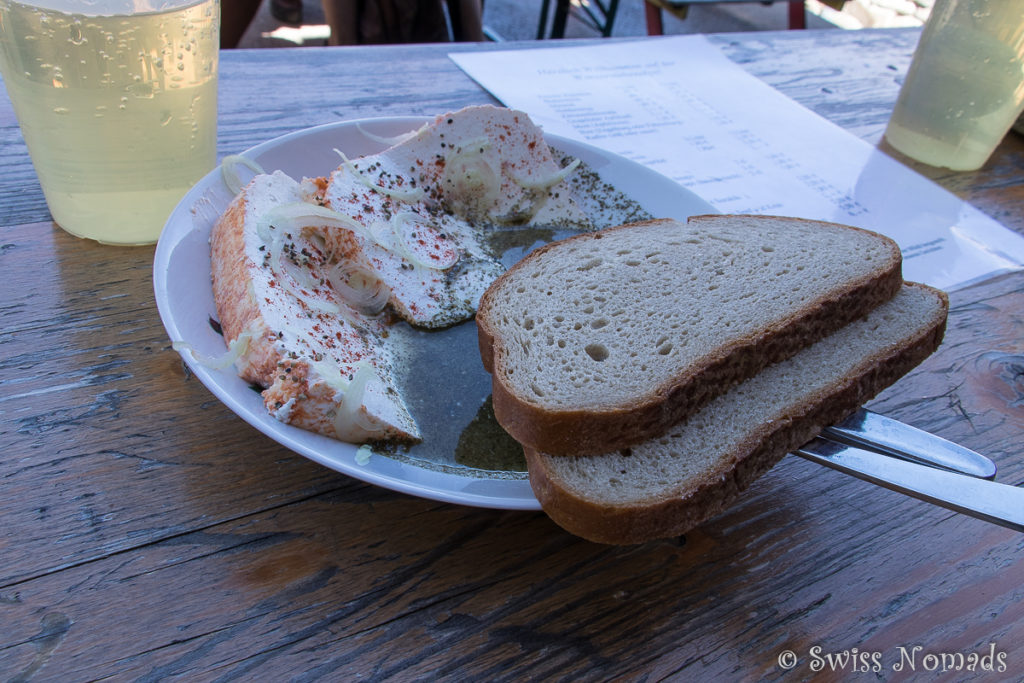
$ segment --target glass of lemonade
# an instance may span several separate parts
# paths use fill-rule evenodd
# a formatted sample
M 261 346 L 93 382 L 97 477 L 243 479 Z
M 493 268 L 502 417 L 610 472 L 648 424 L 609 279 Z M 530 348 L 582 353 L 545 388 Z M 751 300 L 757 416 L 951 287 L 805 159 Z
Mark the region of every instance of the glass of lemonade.
M 188 189 L 216 165 L 216 133 L 219 0 L 0 0 L 0 69 L 53 219 L 71 234 L 110 244 L 150 244 L 156 241 L 169 214 Z
M 936 0 L 918 46 L 885 134 L 890 145 L 908 156 L 931 165 L 956 170 L 976 170 L 984 164 L 1024 108 L 1024 3 L 1019 0 Z

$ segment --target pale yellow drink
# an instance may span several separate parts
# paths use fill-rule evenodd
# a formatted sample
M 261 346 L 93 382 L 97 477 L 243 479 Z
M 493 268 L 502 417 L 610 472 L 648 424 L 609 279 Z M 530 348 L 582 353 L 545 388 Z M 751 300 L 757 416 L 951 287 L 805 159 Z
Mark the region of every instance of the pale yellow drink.
M 1019 0 L 937 0 L 920 41 L 885 134 L 887 141 L 900 152 L 931 165 L 958 170 L 974 170 L 982 166 L 1024 108 L 1024 3 Z
M 215 165 L 219 1 L 181 2 L 167 12 L 146 8 L 137 13 L 131 4 L 115 8 L 111 0 L 87 5 L 81 0 L 32 0 L 47 3 L 47 7 L 0 0 L 0 70 L 54 220 L 70 233 L 112 244 L 154 243 L 174 206 L 189 188 Z M 103 17 L 80 12 L 84 6 L 103 8 Z

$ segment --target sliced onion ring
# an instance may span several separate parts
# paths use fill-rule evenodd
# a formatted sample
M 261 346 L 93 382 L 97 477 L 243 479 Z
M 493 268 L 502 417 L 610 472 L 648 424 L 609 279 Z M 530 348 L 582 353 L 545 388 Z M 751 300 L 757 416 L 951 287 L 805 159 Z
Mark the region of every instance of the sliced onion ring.
M 305 280 L 306 289 L 313 289 L 318 285 L 300 269 L 297 271 L 284 266 L 283 247 L 286 237 L 285 233 L 279 233 L 271 243 L 268 264 L 279 285 L 284 288 L 287 292 L 313 310 L 330 314 L 338 314 L 355 324 L 354 316 L 343 308 L 330 301 L 303 292 L 301 288 L 304 283 L 300 280 Z
M 221 176 L 225 184 L 232 193 L 237 195 L 243 188 L 245 184 L 242 181 L 238 170 L 240 166 L 244 166 L 258 175 L 265 174 L 264 169 L 256 162 L 242 155 L 230 155 L 223 158 L 221 165 Z
M 218 356 L 209 356 L 199 352 L 190 344 L 184 341 L 172 341 L 172 348 L 179 353 L 188 352 L 196 362 L 211 370 L 223 370 L 235 364 L 239 358 L 247 352 L 254 334 L 248 329 L 241 332 L 236 338 L 228 343 L 227 351 Z
M 350 262 L 341 262 L 330 268 L 326 274 L 328 282 L 345 302 L 358 312 L 370 316 L 375 316 L 382 312 L 391 297 L 391 288 L 371 270 Z M 353 286 L 353 279 L 358 283 Z
M 335 227 L 347 229 L 370 240 L 375 239 L 362 223 L 347 215 L 322 206 L 299 201 L 282 204 L 274 207 L 259 217 L 256 227 L 258 236 L 266 243 L 272 242 L 271 228 L 286 226 L 297 232 L 301 229 L 319 227 Z
M 290 234 L 283 226 L 304 234 L 313 228 L 336 227 L 350 230 L 370 241 L 380 243 L 365 226 L 349 216 L 327 208 L 300 202 L 294 202 L 274 207 L 259 218 L 256 229 L 260 237 L 268 244 L 269 250 L 268 264 L 274 276 L 287 292 L 304 303 L 313 310 L 333 314 L 339 314 L 352 323 L 358 325 L 355 314 L 359 308 L 348 309 L 326 300 L 304 293 L 301 289 L 314 290 L 321 284 L 300 267 L 289 269 L 283 256 L 286 240 Z
M 381 136 L 371 133 L 363 128 L 361 124 L 356 123 L 356 129 L 365 137 L 386 146 L 391 147 L 406 141 L 416 136 L 422 130 L 427 127 L 427 123 L 419 128 L 391 137 Z
M 421 200 L 425 195 L 424 191 L 420 188 L 415 188 L 408 190 L 397 190 L 383 187 L 374 183 L 371 179 L 365 176 L 343 152 L 335 148 L 334 151 L 342 158 L 344 167 L 351 172 L 358 181 L 371 190 L 384 194 L 393 199 L 404 202 L 412 203 Z
M 491 147 L 491 141 L 486 137 L 479 137 L 458 144 L 452 148 L 446 156 L 442 179 L 448 203 L 457 209 L 461 208 L 471 214 L 489 214 L 501 193 L 501 172 L 500 167 L 496 169 L 483 153 Z
M 582 161 L 577 158 L 565 167 L 546 176 L 533 180 L 529 180 L 515 176 L 513 176 L 513 180 L 519 185 L 525 189 L 534 190 L 547 190 L 562 182 L 578 168 Z
M 375 377 L 372 365 L 366 361 L 360 361 L 355 367 L 349 379 L 342 376 L 337 366 L 325 361 L 311 361 L 310 365 L 330 387 L 342 394 L 342 399 L 333 419 L 333 425 L 338 436 L 343 437 L 355 426 L 370 434 L 382 431 L 382 427 L 362 411 L 363 401 L 369 381 Z
M 454 250 L 454 258 L 449 261 L 435 264 L 427 262 L 417 257 L 405 241 L 403 235 L 403 228 L 407 222 L 413 221 L 424 223 L 423 217 L 412 211 L 397 212 L 391 219 L 392 234 L 394 238 L 394 251 L 407 260 L 413 265 L 434 270 L 445 270 L 459 261 L 459 253 Z
M 343 399 L 334 416 L 333 425 L 337 434 L 342 435 L 347 433 L 354 427 L 372 433 L 380 431 L 380 426 L 361 410 L 368 383 L 375 376 L 372 367 L 364 362 L 359 364 L 345 390 Z

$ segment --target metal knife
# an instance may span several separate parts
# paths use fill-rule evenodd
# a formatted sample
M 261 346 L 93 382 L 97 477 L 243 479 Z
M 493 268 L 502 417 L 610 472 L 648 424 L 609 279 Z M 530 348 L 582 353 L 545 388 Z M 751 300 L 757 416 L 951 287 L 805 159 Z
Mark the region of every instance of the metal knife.
M 796 451 L 800 456 L 876 484 L 952 510 L 1019 531 L 1024 531 L 1024 489 L 892 457 L 888 455 L 818 437 Z
M 995 478 L 996 466 L 989 458 L 969 449 L 922 430 L 865 409 L 860 409 L 842 422 L 823 430 L 822 436 L 828 439 L 882 453 L 914 462 L 987 479 Z

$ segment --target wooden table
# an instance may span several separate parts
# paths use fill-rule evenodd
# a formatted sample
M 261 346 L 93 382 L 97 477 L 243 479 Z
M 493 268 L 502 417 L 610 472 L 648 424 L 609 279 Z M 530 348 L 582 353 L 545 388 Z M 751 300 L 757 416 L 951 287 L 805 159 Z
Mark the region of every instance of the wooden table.
M 738 505 L 683 538 L 622 549 L 591 544 L 568 535 L 539 513 L 493 511 L 429 502 L 361 483 L 297 456 L 247 426 L 185 371 L 159 321 L 150 284 L 153 248 L 112 248 L 70 237 L 51 223 L 7 99 L 0 100 L 0 257 L 3 279 L 0 379 L 0 672 L 5 680 L 182 679 L 339 680 L 429 677 L 484 680 L 569 679 L 810 679 L 826 654 L 878 652 L 884 677 L 894 677 L 903 652 L 915 654 L 918 675 L 941 654 L 991 655 L 1008 669 L 980 680 L 996 680 L 1024 673 L 1024 539 L 1021 534 L 916 501 L 791 456 L 753 486 Z M 403 114 L 432 114 L 492 99 L 446 59 L 450 46 L 239 51 L 222 55 L 219 152 L 229 154 L 288 131 L 345 118 Z M 979 450 L 998 462 L 1002 482 L 1021 483 L 1024 475 L 1024 272 L 953 293 L 947 338 L 939 352 L 876 401 L 874 408 Z M 901 31 L 750 33 L 712 37 L 732 59 L 787 94 L 871 143 L 879 141 L 918 34 Z M 984 169 L 974 173 L 923 172 L 1017 231 L 1024 230 L 1024 144 L 1011 135 Z M 792 671 L 781 666 L 788 650 L 799 658 Z

